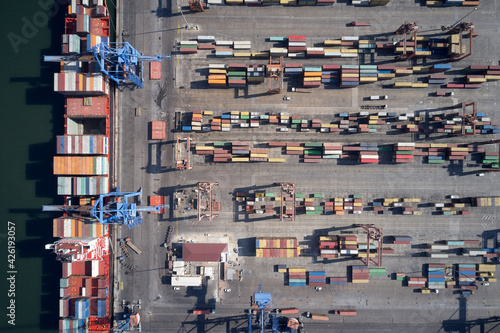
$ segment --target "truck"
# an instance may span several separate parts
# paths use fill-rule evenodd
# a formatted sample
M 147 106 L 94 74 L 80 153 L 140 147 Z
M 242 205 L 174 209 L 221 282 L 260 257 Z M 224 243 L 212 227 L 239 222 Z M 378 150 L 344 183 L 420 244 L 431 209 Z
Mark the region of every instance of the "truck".
M 350 26 L 371 26 L 371 23 L 367 22 L 353 21 L 350 24 Z
M 276 313 L 287 314 L 291 314 L 298 313 L 298 309 L 296 308 L 287 308 L 283 309 L 276 309 Z
M 329 320 L 329 317 L 326 315 L 313 314 L 309 312 L 306 312 L 306 317 L 315 320 L 322 320 L 326 321 Z
M 368 99 L 373 100 L 386 100 L 388 99 L 388 95 L 373 95 Z
M 215 309 L 194 309 L 193 312 L 193 314 L 197 315 L 214 314 L 215 314 Z
M 140 254 L 143 252 L 138 248 L 130 241 L 130 237 L 126 237 L 128 238 L 123 238 L 119 240 L 122 242 L 123 242 L 135 252 L 138 254 Z
M 292 92 L 310 93 L 311 91 L 310 89 L 306 88 L 301 88 L 293 87 L 291 88 Z

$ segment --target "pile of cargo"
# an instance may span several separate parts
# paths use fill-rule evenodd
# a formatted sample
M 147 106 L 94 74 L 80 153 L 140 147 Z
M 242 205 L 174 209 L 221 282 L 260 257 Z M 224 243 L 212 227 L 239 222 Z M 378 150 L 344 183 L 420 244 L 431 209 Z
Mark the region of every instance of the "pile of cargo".
M 109 171 L 108 156 L 54 156 L 53 174 L 56 175 L 108 175 Z
M 94 177 L 57 177 L 57 194 L 65 196 L 87 196 L 104 194 L 109 192 L 109 178 L 106 176 L 96 176 Z
M 412 238 L 413 237 L 408 236 L 398 235 L 396 236 L 392 236 L 393 244 L 411 244 Z
M 412 163 L 413 161 L 413 155 L 415 148 L 415 143 L 411 142 L 399 142 L 394 145 L 394 162 L 397 163 Z
M 432 7 L 439 6 L 437 7 L 446 6 L 479 6 L 480 2 L 479 0 L 426 0 L 426 6 L 430 6 Z
M 209 69 L 208 84 L 213 87 L 223 87 L 227 86 L 227 72 L 226 65 L 224 64 L 209 64 Z
M 340 255 L 350 255 L 348 256 L 357 255 L 358 253 L 358 246 L 357 237 L 355 236 L 338 236 Z
M 407 277 L 407 281 L 408 287 L 413 288 L 424 288 L 426 284 L 427 280 L 427 278 L 423 277 Z
M 476 279 L 476 264 L 457 264 L 456 275 L 456 279 L 458 286 L 461 290 L 477 290 Z
M 303 87 L 311 88 L 312 87 L 318 87 L 321 85 L 322 79 L 322 68 L 320 67 L 304 67 L 303 76 Z
M 324 271 L 309 271 L 308 274 L 308 285 L 318 287 L 327 285 L 326 284 L 326 272 Z
M 342 65 L 341 67 L 340 76 L 341 80 L 340 85 L 342 87 L 355 87 L 359 85 L 359 66 L 357 65 Z
M 346 285 L 347 283 L 347 277 L 329 277 L 329 284 L 332 285 Z
M 483 278 L 487 282 L 497 282 L 497 280 L 495 276 L 494 278 L 494 273 L 496 270 L 496 266 L 492 264 L 478 264 L 477 267 L 477 273 L 479 277 L 479 278 Z
M 291 286 L 306 286 L 306 269 L 304 268 L 288 268 L 288 285 Z
M 279 237 L 275 238 L 267 237 L 257 237 L 256 240 L 256 257 L 259 258 L 280 257 L 285 258 L 293 258 L 297 257 L 300 253 L 300 249 L 297 245 L 297 239 L 293 237 Z
M 319 236 L 319 241 L 320 257 L 323 258 L 338 258 L 338 245 L 337 236 Z
M 499 153 L 497 152 L 485 152 L 483 158 L 482 163 L 487 166 L 491 168 L 498 169 L 499 167 Z
M 166 139 L 166 122 L 164 121 L 152 121 L 151 124 L 151 139 L 154 140 L 162 140 Z
M 66 72 L 62 73 L 54 73 L 54 91 L 69 95 L 109 95 L 109 79 L 101 73 L 88 73 Z
M 351 282 L 354 283 L 369 283 L 370 270 L 368 266 L 352 266 L 352 278 Z
M 288 46 L 288 56 L 291 57 L 296 57 L 305 56 L 306 52 L 306 37 L 304 36 L 288 36 L 287 40 Z M 309 51 L 308 54 L 309 56 Z
M 378 163 L 379 161 L 377 143 L 360 143 L 361 150 L 360 151 L 359 162 L 362 163 Z
M 443 289 L 445 288 L 445 284 L 446 278 L 445 280 L 446 272 L 446 265 L 442 264 L 429 264 L 428 267 L 427 274 L 428 272 L 427 286 L 428 288 L 433 289 Z

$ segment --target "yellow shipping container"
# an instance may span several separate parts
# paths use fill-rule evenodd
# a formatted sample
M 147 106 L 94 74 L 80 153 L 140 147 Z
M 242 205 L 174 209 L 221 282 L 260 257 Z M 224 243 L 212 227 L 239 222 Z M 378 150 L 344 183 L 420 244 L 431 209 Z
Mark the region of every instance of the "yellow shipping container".
M 415 54 L 417 56 L 427 56 L 431 55 L 431 51 L 416 51 Z
M 374 82 L 378 81 L 378 78 L 376 77 L 360 77 L 360 82 Z
M 240 111 L 231 111 L 230 114 L 233 115 L 240 115 Z
M 292 273 L 300 273 L 304 272 L 305 274 L 306 270 L 305 268 L 288 268 L 288 272 L 290 273 L 294 272 Z
M 421 291 L 422 293 L 426 294 L 430 294 L 430 289 L 426 288 L 422 288 Z
M 453 34 L 449 36 L 449 42 L 453 44 L 459 44 L 460 38 L 458 34 Z
M 372 115 L 368 117 L 370 118 L 368 119 L 373 120 L 377 120 L 380 118 L 378 116 Z
M 479 264 L 478 267 L 478 271 L 485 272 L 495 272 L 496 270 L 496 266 L 492 264 Z
M 252 54 L 249 52 L 235 52 L 234 54 L 233 52 L 233 57 L 245 57 L 250 58 Z
M 295 252 L 294 249 L 288 249 L 286 250 L 287 254 L 288 255 L 286 256 L 290 258 L 295 257 L 294 252 Z
M 380 79 L 390 79 L 395 78 L 395 73 L 378 73 L 377 76 Z
M 489 282 L 497 282 L 497 278 L 493 277 L 488 277 L 487 280 Z
M 365 279 L 358 279 L 354 280 L 353 278 L 352 283 L 369 283 L 369 280 L 368 279 L 364 280 Z
M 285 158 L 268 158 L 268 162 L 277 163 L 282 163 L 286 162 Z
M 231 126 L 231 124 L 222 124 L 221 126 L 224 128 L 230 128 Z
M 196 145 L 195 150 L 202 150 L 206 151 L 210 150 L 214 150 L 214 147 L 212 146 L 197 146 Z
M 495 197 L 494 200 L 495 206 L 500 206 L 500 197 Z
M 377 42 L 373 40 L 359 40 L 358 43 L 361 44 L 374 44 Z
M 286 273 L 286 268 L 284 269 L 278 269 L 278 272 L 282 273 Z
M 281 197 L 274 197 L 274 201 L 279 202 L 281 202 Z
M 249 114 L 249 112 L 245 111 L 241 111 L 240 114 L 242 116 L 248 116 Z
M 395 52 L 400 53 L 402 53 L 404 51 L 404 47 L 400 46 L 402 47 L 397 47 L 395 48 Z M 408 47 L 407 45 L 406 50 L 406 52 L 413 52 L 414 48 L 412 47 Z
M 412 83 L 410 82 L 395 82 L 394 85 L 394 87 L 412 87 Z
M 337 52 L 337 53 L 341 52 L 341 49 L 340 48 L 336 49 L 325 48 L 324 51 L 326 53 L 330 53 Z
M 357 54 L 359 52 L 358 49 L 341 49 L 341 53 L 355 53 Z
M 210 121 L 213 123 L 221 123 L 221 119 L 217 118 L 215 118 Z
M 457 208 L 461 208 L 465 207 L 465 204 L 463 203 L 455 203 L 454 202 L 453 207 Z
M 428 41 L 428 37 L 424 36 L 417 36 L 417 41 Z M 411 39 L 413 42 L 415 38 L 414 37 L 413 35 L 411 38 Z
M 211 111 L 203 111 L 203 115 L 209 116 L 213 116 L 213 112 Z
M 256 257 L 261 258 L 263 257 L 263 249 L 261 248 L 257 248 L 256 251 Z
M 305 198 L 304 201 L 307 202 L 313 202 L 314 200 L 314 198 Z
M 251 156 L 249 157 L 262 158 L 267 158 L 268 156 L 268 154 L 258 154 L 254 153 L 249 155 Z M 229 123 L 228 125 L 230 125 Z
M 468 152 L 468 148 L 466 147 L 451 147 L 450 150 L 453 151 Z
M 286 150 L 299 151 L 303 151 L 304 149 L 304 147 L 286 147 Z
M 485 82 L 488 80 L 484 77 L 482 78 L 468 78 L 467 81 L 473 83 L 480 83 Z
M 301 249 L 298 245 L 297 250 L 297 256 L 301 255 L 300 254 Z
M 233 162 L 249 162 L 249 158 L 247 157 L 232 157 L 231 160 Z
M 485 75 L 485 78 L 488 80 L 500 80 L 500 75 Z
M 371 125 L 376 125 L 378 121 L 376 120 L 369 120 L 368 124 Z
M 321 81 L 321 76 L 319 77 L 305 77 L 303 78 L 304 82 L 310 82 Z
M 431 143 L 430 146 L 430 148 L 447 148 L 448 146 L 448 144 L 441 144 L 435 143 Z
M 341 40 L 325 40 L 323 43 L 324 46 L 337 45 L 341 45 Z
M 215 69 L 211 68 L 213 69 L 209 69 L 209 74 L 221 74 L 226 75 L 227 73 L 228 72 L 224 69 Z
M 357 241 L 351 240 L 343 240 L 339 242 L 342 244 L 349 245 L 357 245 Z
M 362 203 L 353 203 L 353 206 L 356 207 L 361 207 L 362 205 Z
M 269 52 L 254 52 L 253 54 L 252 52 L 252 57 L 255 58 L 264 58 L 269 57 Z M 269 2 L 271 2 L 270 0 Z
M 357 78 L 359 77 L 359 73 L 343 73 L 342 72 L 341 77 L 352 78 Z

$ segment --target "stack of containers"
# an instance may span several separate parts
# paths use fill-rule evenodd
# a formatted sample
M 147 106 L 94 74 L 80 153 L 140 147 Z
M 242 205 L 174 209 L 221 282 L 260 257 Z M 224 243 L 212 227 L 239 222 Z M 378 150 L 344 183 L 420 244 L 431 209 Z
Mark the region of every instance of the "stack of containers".
M 342 41 L 337 39 L 338 40 L 324 40 L 323 44 L 325 48 L 324 49 L 324 57 L 341 57 L 342 53 L 340 47 L 342 43 Z M 329 47 L 333 47 L 331 46 L 339 47 L 337 48 L 326 48 Z
M 344 58 L 353 58 L 358 57 L 358 52 L 359 52 L 357 47 L 358 45 L 359 37 L 357 36 L 343 36 L 341 39 L 341 46 L 344 48 L 341 48 L 341 57 Z
M 78 35 L 74 34 L 63 34 L 62 37 L 62 46 L 61 44 L 62 50 L 61 54 L 69 54 L 80 53 L 80 38 Z
M 340 67 L 342 66 L 338 65 L 323 65 L 322 67 L 322 71 L 321 82 L 324 83 L 338 83 L 339 81 Z
M 394 145 L 394 162 L 397 163 L 412 163 L 413 161 L 413 153 L 415 149 L 415 143 L 409 142 L 399 142 Z
M 227 79 L 227 74 L 226 65 L 224 64 L 209 64 L 209 70 L 208 83 L 210 86 L 217 87 L 226 86 L 227 84 L 226 77 Z
M 412 238 L 413 237 L 407 236 L 397 235 L 399 236 L 392 236 L 393 238 L 393 244 L 411 244 Z
M 78 319 L 88 319 L 89 315 L 89 299 L 87 298 L 84 298 L 76 300 L 75 305 L 75 318 Z
M 303 69 L 302 64 L 296 63 L 292 63 L 288 64 L 285 64 L 284 74 L 287 75 L 297 74 L 301 74 L 303 71 Z
M 343 237 L 338 237 L 339 241 L 339 247 L 341 256 L 342 255 L 357 255 L 358 253 L 358 246 L 357 237 L 355 236 L 341 236 Z
M 287 48 L 271 48 L 270 51 L 269 50 L 271 56 L 280 57 L 286 57 L 288 53 L 288 52 Z M 293 53 L 289 55 L 290 57 L 295 56 L 297 56 L 302 54 L 304 53 Z
M 496 270 L 496 266 L 493 264 L 478 264 L 477 267 L 477 272 L 480 278 L 481 277 L 485 277 L 485 280 L 489 282 L 497 282 L 497 278 L 493 277 L 494 273 Z
M 264 237 L 257 237 L 256 240 L 256 257 L 259 258 L 277 257 L 286 258 L 294 258 L 298 256 L 300 251 L 297 245 L 297 239 L 293 237 L 280 237 L 276 238 Z
M 228 85 L 229 87 L 233 87 L 240 88 L 246 86 L 246 65 L 241 63 L 231 63 L 229 64 L 228 65 Z
M 304 68 L 303 77 L 303 87 L 318 87 L 321 85 L 322 75 L 322 68 L 320 67 L 306 67 Z
M 398 281 L 403 281 L 405 277 L 405 273 L 397 272 L 399 273 L 395 273 L 396 279 Z
M 198 50 L 211 50 L 215 49 L 215 45 L 212 43 L 215 41 L 215 37 L 213 36 L 197 36 L 198 46 Z M 202 43 L 206 43 L 207 44 L 202 44 Z
M 73 72 L 67 72 L 65 73 L 54 73 L 54 91 L 64 94 L 89 95 L 107 95 L 109 92 L 109 87 L 108 78 L 101 73 L 87 73 L 85 74 Z
M 459 34 L 455 33 L 456 34 L 451 34 L 448 38 L 448 56 L 453 57 L 461 55 L 466 53 L 466 47 L 465 43 L 461 42 L 460 39 L 461 39 Z
M 317 162 L 321 161 L 322 149 L 323 144 L 319 142 L 307 142 L 306 144 L 305 142 L 304 157 L 304 163 Z
M 108 175 L 109 171 L 108 157 L 80 156 L 54 156 L 54 160 L 53 175 Z
M 286 144 L 286 154 L 289 155 L 302 155 L 303 153 L 304 147 L 302 147 L 300 143 L 296 143 L 288 142 Z
M 378 74 L 377 65 L 361 65 L 359 66 L 360 70 L 360 77 L 359 79 L 360 83 L 372 83 L 377 81 L 378 79 Z M 376 45 L 374 44 L 360 44 L 360 48 L 363 45 Z
M 473 201 L 475 205 L 475 206 L 480 207 L 487 207 L 492 206 L 492 202 L 491 198 L 485 198 L 477 197 L 479 198 L 475 198 Z M 496 199 L 495 201 L 495 207 L 496 205 Z M 466 243 L 467 245 L 467 242 Z
M 214 142 L 214 152 L 213 150 L 214 156 L 214 162 L 228 162 L 231 157 L 231 150 L 226 148 L 229 148 L 226 142 Z
M 448 147 L 448 151 L 447 152 L 449 161 L 450 160 L 464 160 L 467 156 L 469 153 L 469 148 L 467 147 Z
M 339 143 L 323 143 L 323 154 L 322 158 L 337 159 L 342 155 L 342 145 Z
M 215 55 L 217 58 L 221 58 L 232 57 L 233 55 L 233 49 L 228 48 L 233 46 L 233 41 L 221 40 L 219 40 L 215 42 L 215 46 L 219 46 L 222 48 L 216 48 L 215 51 Z
M 352 200 L 353 198 L 353 213 L 356 214 L 361 214 L 363 202 L 362 195 L 354 194 Z
M 289 286 L 306 286 L 306 269 L 304 268 L 288 268 L 288 276 Z
M 264 82 L 265 76 L 265 67 L 261 65 L 249 65 L 247 69 L 247 75 L 246 79 L 249 83 L 253 82 L 260 83 Z
M 485 152 L 483 158 L 482 163 L 488 165 L 489 167 L 498 169 L 499 167 L 499 153 L 497 152 Z
M 387 275 L 386 270 L 386 268 L 370 268 L 369 271 L 369 275 L 370 277 L 379 276 L 385 276 Z
M 338 245 L 337 236 L 319 236 L 319 244 L 320 254 L 321 258 L 338 258 Z
M 234 162 L 248 162 L 250 157 L 246 157 L 250 154 L 250 143 L 248 142 L 244 142 L 234 141 L 236 142 L 232 142 L 231 150 L 232 154 L 238 156 L 236 157 L 232 156 L 231 161 Z
M 428 267 L 428 282 L 427 287 L 430 289 L 444 289 L 445 287 L 445 273 L 446 265 L 442 264 L 429 264 Z
M 447 75 L 441 74 L 433 74 L 429 76 L 428 81 L 429 84 L 438 84 L 442 85 L 446 84 L 446 81 Z
M 426 284 L 427 278 L 423 277 L 407 277 L 408 287 L 413 288 L 424 288 Z
M 212 146 L 195 146 L 195 153 L 201 155 L 213 155 L 214 149 L 214 147 Z
M 341 87 L 357 87 L 359 84 L 359 67 L 356 65 L 342 65 L 341 68 Z
M 288 56 L 291 57 L 301 57 L 305 56 L 306 48 L 306 40 L 305 36 L 289 36 L 288 39 Z
M 194 131 L 201 131 L 202 129 L 202 111 L 200 110 L 194 110 L 192 113 L 191 125 L 191 129 Z
M 307 47 L 306 49 L 306 53 L 308 57 L 323 57 L 325 52 L 323 47 Z
M 107 107 L 107 97 L 91 97 L 77 98 L 67 97 L 66 100 L 66 115 L 70 118 L 75 118 L 92 117 L 98 118 L 107 117 L 109 113 L 109 109 Z
M 332 285 L 346 285 L 347 283 L 347 277 L 329 277 L 329 284 Z
M 308 274 L 309 278 L 308 285 L 311 286 L 325 286 L 326 284 L 326 272 L 324 271 L 309 271 Z
M 368 266 L 352 266 L 352 283 L 369 283 L 369 272 L 370 270 Z
M 77 14 L 76 25 L 76 32 L 81 35 L 85 35 L 84 36 L 90 32 L 90 16 L 85 14 Z
M 63 333 L 84 332 L 88 332 L 88 320 L 80 319 L 76 319 L 64 318 L 59 320 L 59 332 Z
M 475 285 L 476 275 L 476 265 L 474 264 L 458 264 L 457 267 L 457 276 L 458 286 L 463 290 L 471 290 L 478 289 Z M 468 289 L 461 288 L 465 286 L 474 286 L 476 287 L 476 288 L 472 287 L 472 289 Z
M 99 223 L 97 220 L 87 220 L 70 218 L 66 218 L 62 217 L 53 219 L 53 237 L 63 238 L 74 237 L 82 238 L 93 237 L 91 238 L 101 237 L 108 234 L 108 225 Z
M 281 273 L 286 273 L 287 270 L 286 265 L 277 265 L 278 272 Z
M 391 65 L 378 65 L 377 68 L 377 78 L 383 80 L 385 80 L 395 78 L 395 66 Z
M 254 150 L 250 150 L 250 161 L 259 162 L 266 162 L 268 159 L 268 151 L 264 149 L 265 150 L 258 150 L 252 149 Z
M 109 177 L 57 177 L 57 195 L 78 196 L 83 196 L 98 195 L 110 192 L 109 191 Z
M 197 41 L 185 40 L 184 41 L 180 41 L 180 47 L 179 52 L 183 54 L 196 54 L 198 50 L 198 43 Z
M 360 157 L 359 162 L 362 163 L 379 163 L 378 148 L 376 143 L 361 143 L 360 145 L 361 149 L 359 155 L 360 153 Z

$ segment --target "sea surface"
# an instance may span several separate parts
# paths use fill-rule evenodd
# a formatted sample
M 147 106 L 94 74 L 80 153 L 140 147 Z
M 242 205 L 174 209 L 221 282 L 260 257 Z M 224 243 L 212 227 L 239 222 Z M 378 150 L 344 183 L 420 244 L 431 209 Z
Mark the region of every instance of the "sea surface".
M 0 25 L 1 36 L 0 57 L 0 137 L 1 141 L 0 170 L 0 273 L 2 277 L 0 285 L 0 332 L 32 333 L 37 332 L 58 332 L 59 282 L 62 269 L 54 254 L 44 249 L 44 245 L 56 241 L 52 236 L 52 221 L 58 214 L 41 212 L 42 204 L 62 204 L 61 198 L 56 195 L 56 178 L 52 174 L 52 158 L 55 153 L 55 136 L 64 134 L 64 99 L 62 95 L 53 92 L 53 73 L 59 70 L 59 63 L 46 63 L 42 61 L 43 55 L 59 55 L 61 51 L 61 36 L 64 32 L 64 18 L 67 7 L 58 5 L 62 0 L 36 0 L 32 1 L 7 1 L 3 3 Z M 9 256 L 8 234 L 15 237 L 15 260 Z

